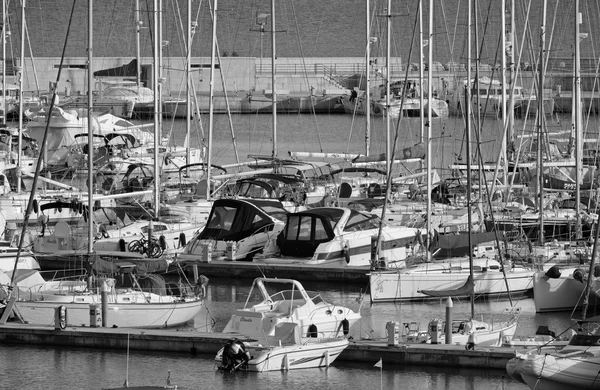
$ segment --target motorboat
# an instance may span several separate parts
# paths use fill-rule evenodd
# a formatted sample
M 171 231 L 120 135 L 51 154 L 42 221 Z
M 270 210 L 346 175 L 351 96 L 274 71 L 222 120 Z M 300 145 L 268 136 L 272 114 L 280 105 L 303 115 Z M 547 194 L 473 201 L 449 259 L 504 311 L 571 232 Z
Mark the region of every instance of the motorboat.
M 600 384 L 598 380 L 598 366 L 600 362 L 600 336 L 597 330 L 592 332 L 582 329 L 576 332 L 571 328 L 573 334 L 566 346 L 561 344 L 549 343 L 545 346 L 530 350 L 526 353 L 516 352 L 516 356 L 507 362 L 506 369 L 511 377 L 533 389 L 573 389 L 577 388 L 600 389 Z M 576 324 L 580 328 L 593 323 L 595 328 L 600 320 L 597 316 L 586 319 L 578 320 Z
M 470 82 L 464 78 L 461 83 L 457 83 L 457 90 L 455 94 L 456 98 L 451 103 L 453 113 L 458 114 L 462 113 L 464 102 L 464 91 L 465 87 L 471 87 L 472 108 L 473 112 L 478 112 L 482 115 L 487 115 L 498 117 L 502 115 L 503 106 L 508 106 L 508 101 L 503 101 L 502 88 L 502 83 L 498 80 L 487 77 L 482 77 L 478 80 L 474 79 Z M 514 100 L 514 109 L 516 115 L 536 115 L 538 106 L 537 97 L 532 93 L 526 93 L 522 86 L 514 85 L 512 91 L 509 87 L 505 92 L 506 99 L 510 99 L 511 95 Z M 546 96 L 543 101 L 544 111 L 544 115 L 552 115 L 554 108 L 554 98 Z M 477 84 L 478 88 L 474 88 Z
M 265 247 L 263 253 L 254 257 L 254 261 L 269 264 L 298 264 L 314 266 L 371 267 L 372 263 L 372 252 L 377 240 L 373 239 L 381 232 L 381 241 L 379 254 L 390 262 L 403 262 L 418 246 L 421 230 L 402 226 L 388 226 L 376 215 L 344 207 L 317 207 L 298 212 L 288 214 L 285 228 L 277 237 L 273 237 Z
M 366 102 L 366 93 L 364 90 L 360 95 L 357 90 L 352 90 L 349 95 L 342 95 L 339 99 L 346 113 L 364 115 L 369 111 L 371 115 L 378 116 L 382 116 L 387 112 L 392 117 L 396 118 L 400 116 L 409 117 L 419 117 L 422 110 L 427 111 L 431 104 L 432 117 L 447 117 L 449 114 L 449 107 L 447 102 L 438 98 L 434 95 L 432 99 L 424 97 L 423 101 L 424 107 L 421 106 L 421 100 L 419 94 L 420 89 L 419 80 L 411 79 L 406 81 L 402 80 L 396 81 L 390 84 L 391 101 L 389 106 L 386 110 L 385 91 L 385 85 L 376 86 L 369 92 L 371 95 L 371 107 L 368 108 Z
M 275 335 L 262 338 L 256 342 L 243 342 L 239 340 L 231 340 L 220 350 L 215 359 L 220 362 L 219 369 L 230 371 L 244 370 L 260 372 L 310 368 L 328 367 L 342 352 L 350 344 L 347 338 L 323 338 L 301 337 L 300 326 L 294 323 L 279 323 L 275 328 Z
M 570 266 L 562 267 L 556 265 L 544 271 L 538 271 L 533 274 L 533 285 L 534 301 L 536 312 L 570 311 L 583 305 L 584 297 L 585 283 L 588 277 L 589 265 Z M 600 303 L 600 285 L 598 275 L 600 275 L 600 266 L 596 264 L 590 283 L 590 287 L 589 304 L 593 306 Z
M 506 321 L 496 322 L 488 322 L 471 318 L 469 319 L 456 319 L 451 322 L 451 343 L 455 345 L 463 345 L 468 349 L 473 349 L 483 347 L 498 347 L 503 345 L 506 341 L 511 340 L 515 333 L 518 324 L 519 310 L 507 310 L 508 317 Z M 446 338 L 445 331 L 446 325 L 445 320 L 436 318 L 431 320 L 428 325 L 428 338 L 425 342 L 433 344 L 446 344 Z
M 67 313 L 67 326 L 99 325 L 90 323 L 90 311 L 93 306 L 99 310 L 102 304 L 102 295 L 106 293 L 107 305 L 106 318 L 96 318 L 105 322 L 108 327 L 162 328 L 179 326 L 192 321 L 204 305 L 204 293 L 208 279 L 200 277 L 204 284 L 198 284 L 193 287 L 177 283 L 166 283 L 163 277 L 157 274 L 134 275 L 129 265 L 125 265 L 121 268 L 115 264 L 108 265 L 119 274 L 117 278 L 96 277 L 91 279 L 91 288 L 71 284 L 59 291 L 44 284 L 26 288 L 19 288 L 16 305 L 22 317 L 30 323 L 45 325 L 53 323 L 56 308 L 61 306 L 65 308 Z M 102 261 L 97 258 L 95 262 Z
M 18 248 L 11 245 L 11 242 L 0 240 L 0 271 L 11 272 L 15 269 L 30 270 L 39 270 L 40 266 L 31 250 L 23 250 L 19 253 Z M 17 262 L 17 254 L 20 255 Z
M 473 280 L 469 278 L 470 273 L 468 257 L 459 257 L 445 260 L 436 260 L 429 262 L 422 262 L 402 268 L 392 268 L 373 270 L 369 273 L 369 279 L 372 302 L 387 302 L 431 299 L 432 295 L 426 295 L 424 291 L 442 291 L 450 289 L 465 289 L 459 296 L 468 296 L 470 291 L 466 286 L 469 281 L 474 283 L 474 293 L 476 297 L 505 295 L 509 293 L 514 294 L 523 294 L 533 288 L 532 277 L 534 271 L 530 268 L 514 264 L 503 266 L 497 259 L 484 257 L 473 258 Z
M 213 204 L 206 226 L 190 240 L 177 257 L 179 261 L 187 262 L 220 260 L 243 261 L 251 261 L 256 254 L 261 251 L 269 239 L 278 235 L 283 228 L 286 211 L 278 200 L 254 199 L 216 199 Z M 210 251 L 210 257 L 206 252 Z
M 266 278 L 261 277 L 254 280 L 244 307 L 234 312 L 222 333 L 238 333 L 249 337 L 270 336 L 274 335 L 277 324 L 292 322 L 298 325 L 302 335 L 317 337 L 339 337 L 348 334 L 350 327 L 360 320 L 361 314 L 347 307 L 325 302 L 319 293 L 307 292 L 299 281 L 292 279 Z
M 52 112 L 39 111 L 28 123 L 26 132 L 28 136 L 36 140 L 39 145 L 41 145 L 47 125 L 49 133 L 45 147 L 45 164 L 58 165 L 66 162 L 68 155 L 69 148 L 76 143 L 75 135 L 86 132 L 88 128 L 88 121 L 87 114 L 82 111 L 74 110 L 65 110 L 59 107 L 53 107 Z M 95 134 L 100 134 L 104 135 L 113 132 L 126 132 L 139 127 L 130 122 L 110 114 L 103 114 L 98 116 L 93 116 L 91 126 Z M 82 143 L 88 143 L 85 139 Z

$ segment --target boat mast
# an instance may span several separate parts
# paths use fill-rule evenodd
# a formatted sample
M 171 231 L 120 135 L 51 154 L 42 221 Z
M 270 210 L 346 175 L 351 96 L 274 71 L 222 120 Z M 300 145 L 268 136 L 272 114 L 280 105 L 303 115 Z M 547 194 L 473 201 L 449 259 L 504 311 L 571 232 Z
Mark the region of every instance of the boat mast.
M 386 70 L 386 96 L 385 105 L 386 127 L 386 170 L 389 178 L 389 173 L 391 170 L 392 161 L 391 160 L 392 153 L 391 152 L 391 135 L 390 124 L 391 120 L 390 115 L 390 84 L 391 72 L 390 68 L 391 44 L 391 0 L 388 0 L 387 4 L 386 19 Z M 391 186 L 391 182 L 387 182 L 387 186 Z
M 16 172 L 17 174 L 17 192 L 21 193 L 21 177 L 22 155 L 22 144 L 23 122 L 23 84 L 25 61 L 25 41 L 26 23 L 25 14 L 26 0 L 22 0 L 21 13 L 21 47 L 20 60 L 19 83 L 19 111 L 18 109 L 19 118 L 18 147 Z M 4 98 L 6 101 L 6 92 L 4 89 Z
M 154 110 L 154 191 L 154 214 L 156 219 L 159 215 L 160 201 L 160 167 L 159 160 L 160 134 L 159 108 L 160 104 L 159 85 L 159 50 L 161 50 L 158 31 L 159 19 L 159 14 L 160 10 L 159 5 L 159 0 L 154 0 L 153 4 L 154 10 L 154 16 L 153 20 L 154 30 L 154 36 L 153 71 L 153 88 L 154 94 L 153 98 Z
M 213 0 L 212 19 L 212 29 L 211 52 L 211 66 L 210 73 L 209 96 L 209 118 L 208 141 L 207 163 L 206 167 L 207 187 L 206 199 L 211 200 L 211 180 L 210 176 L 211 170 L 212 146 L 212 142 L 214 115 L 214 75 L 216 51 L 216 37 L 217 15 L 218 0 Z
M 93 105 L 93 34 L 93 0 L 88 0 L 88 70 L 87 74 L 88 78 L 87 118 L 88 132 L 88 180 L 88 206 L 87 210 L 88 216 L 88 255 L 92 256 L 93 252 L 94 233 L 93 231 L 94 223 L 93 213 L 94 207 L 93 199 L 94 187 L 93 150 L 93 128 L 92 123 L 93 117 L 92 113 Z
M 539 68 L 538 97 L 537 134 L 538 144 L 537 152 L 538 172 L 538 198 L 539 224 L 538 241 L 541 246 L 544 242 L 544 192 L 543 188 L 544 182 L 543 157 L 543 128 L 544 124 L 543 101 L 543 88 L 544 82 L 543 59 L 545 50 L 546 28 L 547 0 L 543 0 L 542 18 L 540 32 L 540 57 L 538 63 Z
M 575 0 L 575 93 L 575 118 L 578 118 L 575 122 L 576 142 L 577 147 L 576 164 L 577 164 L 576 189 L 577 238 L 581 238 L 582 232 L 581 233 L 580 201 L 579 186 L 582 152 L 580 148 L 582 145 L 581 113 L 580 109 L 581 95 L 580 68 L 580 33 L 579 25 L 581 22 L 581 16 L 579 8 L 579 0 Z M 589 271 L 583 294 L 583 299 L 582 318 L 585 320 L 588 308 L 591 283 L 594 278 L 595 261 L 598 249 L 598 242 L 600 234 L 600 225 L 598 220 L 595 224 L 596 234 L 593 246 L 589 268 Z
M 191 70 L 191 59 L 192 37 L 192 18 L 191 14 L 192 8 L 192 0 L 187 0 L 187 37 L 186 41 L 187 45 L 186 58 L 186 131 L 186 164 L 191 164 L 191 150 L 190 146 L 191 140 L 191 124 L 192 104 L 191 87 L 192 83 Z M 185 173 L 189 174 L 189 170 Z
M 140 5 L 139 0 L 136 0 L 135 7 L 136 34 L 136 83 L 138 91 L 138 96 L 140 92 L 141 76 L 141 66 L 140 62 L 141 58 L 140 49 L 140 36 L 141 30 L 143 23 L 140 17 Z
M 576 188 L 575 192 L 576 214 L 576 239 L 580 239 L 582 236 L 581 211 L 580 203 L 581 199 L 579 191 L 583 175 L 582 159 L 583 155 L 582 140 L 583 136 L 582 127 L 581 94 L 581 89 L 580 38 L 580 25 L 582 19 L 579 8 L 579 0 L 575 0 L 575 45 L 574 52 L 575 56 L 574 71 L 574 92 L 574 111 L 575 143 L 575 153 L 576 175 L 575 180 Z
M 428 89 L 427 120 L 427 150 L 426 154 L 427 164 L 427 197 L 426 212 L 427 218 L 426 225 L 427 239 L 426 241 L 428 249 L 430 247 L 432 235 L 432 226 L 431 222 L 432 210 L 431 198 L 432 188 L 432 180 L 431 176 L 432 172 L 432 155 L 431 157 L 432 149 L 432 107 L 433 85 L 432 87 L 433 59 L 433 0 L 429 0 L 428 52 Z M 428 261 L 431 261 L 432 255 L 431 251 L 426 250 Z M 421 113 L 424 100 L 421 92 Z M 422 55 L 420 69 L 422 69 Z M 421 121 L 423 121 L 423 115 L 421 114 Z M 422 44 L 420 48 L 422 54 Z
M 423 2 L 424 1 L 420 0 L 418 4 L 419 20 L 419 87 L 420 119 L 420 136 L 421 142 L 425 142 L 426 135 L 425 132 L 425 113 L 423 109 L 424 107 L 423 81 L 424 79 L 423 64 L 423 60 L 424 56 L 423 49 L 424 42 L 423 41 Z M 422 159 L 419 163 L 421 171 L 424 167 Z M 410 64 L 406 65 L 410 67 Z
M 502 28 L 501 33 L 502 50 L 501 63 L 501 85 L 502 89 L 501 94 L 501 113 L 503 121 L 503 128 L 504 132 L 508 131 L 514 111 L 511 111 L 509 107 L 507 107 L 507 100 L 512 98 L 507 96 L 507 85 L 506 70 L 507 66 L 506 43 L 506 0 L 501 0 L 501 24 Z M 503 135 L 501 148 L 502 150 L 503 176 L 504 174 L 503 183 L 507 183 L 508 170 L 507 151 L 507 137 Z M 506 113 L 510 113 L 508 117 Z
M 365 143 L 365 155 L 369 156 L 370 152 L 371 134 L 371 128 L 370 113 L 371 109 L 370 104 L 371 104 L 370 91 L 370 76 L 371 70 L 370 47 L 371 43 L 370 30 L 370 0 L 366 0 L 366 95 L 365 99 L 366 107 L 366 120 Z
M 272 156 L 273 158 L 277 157 L 277 108 L 276 104 L 277 102 L 276 87 L 276 46 L 275 48 L 276 41 L 275 36 L 276 32 L 275 25 L 275 0 L 271 0 L 271 62 L 272 70 L 271 68 L 272 98 Z
M 464 98 L 466 133 L 467 177 L 467 211 L 469 231 L 468 236 L 469 258 L 469 267 L 470 277 L 473 278 L 473 261 L 472 238 L 471 232 L 472 220 L 471 191 L 472 187 L 471 178 L 471 153 L 470 149 L 471 137 L 471 65 L 472 58 L 471 47 L 472 11 L 472 1 L 468 0 L 468 28 L 467 39 L 468 45 L 467 73 L 468 83 L 465 85 Z M 474 305 L 474 288 L 471 292 L 470 302 L 471 316 L 474 317 L 475 310 Z
M 3 98 L 2 109 L 3 113 L 2 118 L 2 125 L 6 125 L 6 113 L 7 109 L 6 98 L 6 36 L 7 38 L 6 32 L 7 22 L 6 13 L 7 9 L 6 0 L 2 0 L 2 88 Z

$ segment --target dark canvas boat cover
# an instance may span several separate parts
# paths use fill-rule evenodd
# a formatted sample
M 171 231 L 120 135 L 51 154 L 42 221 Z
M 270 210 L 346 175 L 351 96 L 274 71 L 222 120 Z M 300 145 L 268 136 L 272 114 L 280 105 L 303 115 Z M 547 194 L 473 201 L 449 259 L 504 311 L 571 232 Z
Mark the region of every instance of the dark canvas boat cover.
M 249 237 L 260 229 L 269 225 L 273 225 L 273 221 L 269 215 L 263 208 L 278 208 L 285 214 L 285 210 L 279 201 L 267 200 L 254 200 L 218 199 L 214 203 L 206 226 L 200 234 L 198 239 L 213 239 L 223 241 L 239 241 L 244 238 Z
M 133 59 L 130 63 L 118 67 L 100 70 L 93 73 L 94 77 L 136 77 L 137 69 L 137 60 Z
M 474 290 L 474 282 L 473 278 L 469 275 L 464 285 L 460 287 L 455 289 L 445 290 L 421 290 L 420 292 L 423 294 L 434 297 L 448 297 L 467 296 L 472 294 Z

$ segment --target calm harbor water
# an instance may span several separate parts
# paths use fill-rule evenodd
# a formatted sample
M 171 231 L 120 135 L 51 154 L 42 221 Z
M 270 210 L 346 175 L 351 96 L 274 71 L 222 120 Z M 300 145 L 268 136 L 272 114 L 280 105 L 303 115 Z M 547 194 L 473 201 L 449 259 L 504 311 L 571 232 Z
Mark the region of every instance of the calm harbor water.
M 170 354 L 131 350 L 128 360 L 126 351 L 98 350 L 17 345 L 1 345 L 0 354 L 3 370 L 0 388 L 55 389 L 75 388 L 80 389 L 96 389 L 121 386 L 127 375 L 127 364 L 129 364 L 129 382 L 130 386 L 146 384 L 164 384 L 170 370 L 173 383 L 195 389 L 247 388 L 334 389 L 374 388 L 383 382 L 382 388 L 459 390 L 466 389 L 527 389 L 524 385 L 514 381 L 503 370 L 484 370 L 394 365 L 383 362 L 384 369 L 381 373 L 372 363 L 337 361 L 329 369 L 303 370 L 285 372 L 228 374 L 217 371 L 212 355 Z M 357 300 L 364 286 L 323 283 L 303 283 L 307 290 L 320 291 L 326 300 L 346 305 L 360 311 L 364 319 L 350 330 L 350 335 L 356 340 L 383 338 L 385 325 L 389 321 L 418 322 L 423 329 L 431 319 L 443 317 L 445 312 L 445 302 L 440 302 L 370 305 L 368 295 L 364 296 L 362 307 Z M 210 279 L 206 308 L 188 328 L 172 331 L 221 331 L 233 310 L 243 307 L 252 279 L 240 280 Z M 571 324 L 568 313 L 535 315 L 531 298 L 515 301 L 516 306 L 522 308 L 517 335 L 532 335 L 538 325 L 547 325 L 554 330 L 563 330 Z M 501 320 L 501 311 L 510 306 L 509 300 L 505 299 L 476 303 L 477 318 Z M 454 318 L 467 317 L 471 308 L 467 301 L 457 301 L 454 305 Z M 52 326 L 52 318 L 47 325 Z

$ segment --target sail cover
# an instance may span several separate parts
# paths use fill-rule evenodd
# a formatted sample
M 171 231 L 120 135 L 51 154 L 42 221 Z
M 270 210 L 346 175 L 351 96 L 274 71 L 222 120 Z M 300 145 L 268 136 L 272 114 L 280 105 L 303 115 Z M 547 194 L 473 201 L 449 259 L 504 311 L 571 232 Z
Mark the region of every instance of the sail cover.
M 455 289 L 445 290 L 421 290 L 420 292 L 423 294 L 434 297 L 445 297 L 468 296 L 474 292 L 474 281 L 471 275 L 469 275 L 464 285 L 460 287 Z
M 94 77 L 136 77 L 137 67 L 137 61 L 138 60 L 134 59 L 127 64 L 118 67 L 100 70 L 93 73 Z

